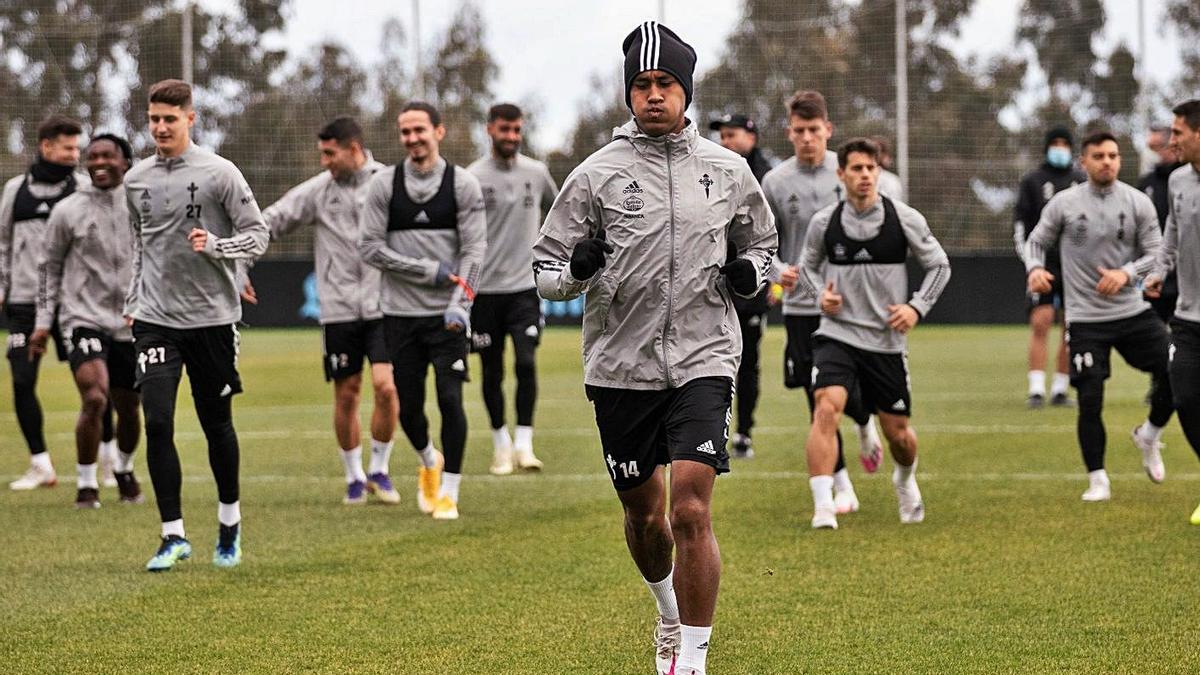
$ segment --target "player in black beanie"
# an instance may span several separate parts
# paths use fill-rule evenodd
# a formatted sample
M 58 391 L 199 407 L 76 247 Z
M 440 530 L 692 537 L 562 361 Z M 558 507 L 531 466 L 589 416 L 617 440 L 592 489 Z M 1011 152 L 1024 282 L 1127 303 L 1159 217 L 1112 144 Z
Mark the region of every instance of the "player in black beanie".
M 656 70 L 668 73 L 677 79 L 685 92 L 685 108 L 690 105 L 693 95 L 693 73 L 697 58 L 695 50 L 671 30 L 655 21 L 647 21 L 631 32 L 623 41 L 625 96 L 626 104 L 632 109 L 630 90 L 637 75 L 643 72 Z

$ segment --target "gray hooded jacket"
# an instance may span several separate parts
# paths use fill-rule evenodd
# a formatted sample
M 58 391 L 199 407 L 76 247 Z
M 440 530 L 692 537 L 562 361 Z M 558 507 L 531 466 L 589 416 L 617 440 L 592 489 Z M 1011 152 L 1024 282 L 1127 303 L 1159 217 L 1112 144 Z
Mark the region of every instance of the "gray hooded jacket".
M 757 273 L 756 291 L 769 270 L 777 242 L 774 218 L 745 158 L 701 137 L 691 122 L 680 132 L 661 137 L 644 135 L 633 120 L 614 130 L 613 141 L 586 159 L 567 179 L 544 224 L 534 250 L 536 287 L 543 298 L 563 301 L 587 292 L 582 336 L 585 384 L 628 389 L 659 390 L 678 387 L 693 379 L 712 376 L 735 377 L 740 360 L 741 340 L 736 313 L 718 269 L 725 263 L 728 241 L 734 242 L 739 256 L 751 261 Z M 569 259 L 575 244 L 603 230 L 614 249 L 603 269 L 584 282 L 570 275 Z
M 1179 295 L 1175 313 L 1175 317 L 1200 324 L 1200 174 L 1194 165 L 1189 164 L 1172 171 L 1169 180 L 1170 210 L 1162 247 L 1157 260 L 1156 276 L 1163 280 L 1171 270 L 1177 270 Z

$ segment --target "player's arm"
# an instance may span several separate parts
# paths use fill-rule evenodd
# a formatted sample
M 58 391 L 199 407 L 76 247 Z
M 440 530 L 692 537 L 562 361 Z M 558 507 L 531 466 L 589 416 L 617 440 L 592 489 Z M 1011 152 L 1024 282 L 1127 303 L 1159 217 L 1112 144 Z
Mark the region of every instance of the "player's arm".
M 796 288 L 800 297 L 804 299 L 813 299 L 820 302 L 824 293 L 830 289 L 826 288 L 823 270 L 826 260 L 824 238 L 828 225 L 828 220 L 832 213 L 832 209 L 823 209 L 812 217 L 808 226 L 802 251 Z
M 1035 197 L 1030 191 L 1036 188 L 1026 176 L 1021 180 L 1018 190 L 1017 202 L 1014 208 L 1013 239 L 1015 248 L 1018 259 L 1025 261 L 1026 241 L 1031 225 L 1036 225 L 1037 219 Z
M 896 329 L 906 333 L 921 318 L 925 317 L 943 293 L 951 277 L 951 268 L 948 256 L 930 229 L 924 216 L 912 209 L 900 220 L 909 248 L 926 272 L 920 287 L 911 297 L 906 306 L 915 311 L 917 317 L 903 317 L 903 306 L 888 309 L 893 315 L 892 326 Z M 897 326 L 897 319 L 904 319 L 901 324 Z M 908 324 L 908 318 L 914 319 Z
M 1054 276 L 1045 269 L 1047 251 L 1057 243 L 1061 235 L 1063 216 L 1061 206 L 1064 193 L 1060 193 L 1050 200 L 1043 209 L 1037 225 L 1026 239 L 1024 259 L 1027 275 L 1027 288 L 1036 293 L 1048 293 L 1051 289 Z
M 1163 245 L 1163 232 L 1160 230 L 1156 211 L 1151 200 L 1142 193 L 1138 193 L 1134 208 L 1134 215 L 1137 231 L 1136 250 L 1141 254 L 1138 258 L 1128 263 L 1121 268 L 1129 277 L 1129 284 L 1145 276 L 1154 270 Z
M 232 225 L 233 233 L 227 238 L 216 237 L 209 233 L 201 235 L 204 240 L 201 252 L 208 257 L 216 259 L 254 259 L 266 252 L 269 241 L 269 230 L 250 187 L 238 169 L 230 165 L 224 171 L 221 201 Z M 199 235 L 204 230 L 194 229 L 191 235 Z M 197 239 L 190 235 L 194 245 Z
M 126 190 L 126 196 L 127 206 L 134 250 L 132 258 L 132 274 L 130 284 L 126 294 L 123 312 L 127 322 L 131 322 L 138 305 L 142 268 L 143 244 L 139 211 L 131 190 Z
M 443 264 L 434 259 L 406 256 L 390 248 L 387 241 L 389 210 L 392 186 L 391 175 L 378 172 L 368 183 L 358 214 L 360 236 L 359 252 L 364 262 L 383 271 L 423 285 L 434 286 L 445 284 L 450 270 Z M 398 165 L 394 169 L 401 172 L 404 166 Z
M 458 281 L 451 298 L 451 305 L 460 308 L 468 318 L 473 301 L 474 292 L 487 248 L 487 227 L 485 205 L 480 184 L 477 179 L 467 172 L 456 172 L 457 223 L 459 238 L 459 250 L 454 273 Z
M 35 329 L 49 330 L 52 326 L 59 301 L 64 261 L 71 248 L 73 237 L 66 210 L 60 207 L 53 210 L 48 218 L 41 248 L 38 254 L 38 286 L 36 298 L 36 310 Z
M 754 297 L 768 278 L 776 258 L 778 239 L 774 216 L 767 204 L 765 197 L 748 167 L 740 174 L 739 190 L 742 194 L 739 205 L 729 226 L 728 239 L 736 248 L 738 258 L 720 269 L 729 278 L 735 293 L 745 298 Z
M 1162 243 L 1153 269 L 1145 281 L 1145 287 L 1147 294 L 1151 297 L 1159 297 L 1163 282 L 1177 264 L 1179 234 L 1177 221 L 1174 208 L 1175 200 L 1171 200 L 1169 206 L 1165 227 L 1162 237 Z
M 567 179 L 547 215 L 533 248 L 534 258 L 533 269 L 538 293 L 542 298 L 550 300 L 571 300 L 586 292 L 606 262 L 606 255 L 612 252 L 612 247 L 604 241 L 603 221 L 591 185 L 591 177 L 583 170 L 577 169 Z M 572 267 L 581 275 L 588 272 L 582 280 L 573 275 Z
M 778 191 L 777 181 L 764 179 L 762 190 L 765 201 L 772 214 L 777 236 L 776 247 L 776 253 L 772 258 L 771 265 L 767 277 L 771 282 L 783 285 L 790 290 L 795 286 L 795 274 L 791 272 L 792 265 L 782 260 L 781 256 L 787 245 L 787 234 L 784 229 L 781 206 L 776 195 Z
M 11 263 L 13 228 L 13 217 L 16 195 L 22 178 L 18 177 L 11 180 L 5 184 L 3 191 L 0 195 L 0 304 L 2 306 L 8 295 L 11 279 Z

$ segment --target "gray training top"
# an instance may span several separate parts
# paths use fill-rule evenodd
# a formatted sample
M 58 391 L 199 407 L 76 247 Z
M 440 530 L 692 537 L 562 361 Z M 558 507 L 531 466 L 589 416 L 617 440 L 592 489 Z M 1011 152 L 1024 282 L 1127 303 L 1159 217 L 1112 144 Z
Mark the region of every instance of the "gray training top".
M 320 308 L 320 324 L 378 319 L 383 316 L 379 305 L 381 278 L 380 270 L 365 263 L 358 252 L 359 234 L 358 215 L 366 186 L 371 177 L 387 167 L 371 158 L 368 152 L 367 160 L 359 170 L 344 180 L 335 179 L 328 170 L 293 188 L 262 212 L 274 241 L 301 226 L 313 225 L 315 229 L 314 258 Z
M 541 214 L 548 211 L 558 193 L 558 189 L 545 164 L 518 153 L 512 160 L 489 156 L 476 161 L 467 168 L 480 182 L 486 209 L 487 231 L 487 254 L 484 260 L 477 291 L 481 293 L 513 293 L 533 289 L 536 285 L 532 271 L 533 257 L 532 247 L 537 238 L 541 224 Z
M 883 353 L 905 353 L 907 336 L 889 327 L 888 305 L 909 303 L 924 318 L 944 290 L 952 274 L 947 255 L 931 231 L 923 215 L 908 205 L 892 199 L 909 250 L 927 272 L 919 290 L 908 297 L 908 277 L 905 263 L 840 265 L 826 264 L 825 233 L 837 204 L 829 205 L 816 214 L 809 225 L 805 242 L 798 288 L 816 304 L 828 281 L 834 283 L 834 291 L 842 295 L 842 308 L 836 315 L 823 315 L 815 335 L 824 336 L 867 351 Z M 847 202 L 842 210 L 841 223 L 846 236 L 857 241 L 868 241 L 878 236 L 884 224 L 885 213 L 881 198 L 860 214 Z
M 36 329 L 50 329 L 57 311 L 60 323 L 66 335 L 78 328 L 88 328 L 107 333 L 115 340 L 125 342 L 132 341 L 131 329 L 126 325 L 123 313 L 125 299 L 133 274 L 132 268 L 134 244 L 123 185 L 104 191 L 91 185 L 82 185 L 71 195 L 56 205 L 47 221 L 45 237 L 38 261 L 39 280 L 37 302 Z
M 1038 224 L 1027 240 L 1025 260 L 1027 273 L 1045 266 L 1046 251 L 1057 245 L 1061 253 L 1062 270 L 1065 293 L 1065 315 L 1068 322 L 1107 322 L 1134 316 L 1150 308 L 1136 284 L 1137 279 L 1151 271 L 1163 240 L 1154 206 L 1148 195 L 1118 180 L 1106 187 L 1099 187 L 1090 181 L 1063 190 L 1053 197 L 1043 210 Z M 1129 283 L 1113 296 L 1103 296 L 1096 288 L 1101 276 L 1098 267 L 1124 270 L 1129 276 Z
M 125 190 L 134 236 L 133 278 L 126 300 L 125 313 L 137 320 L 178 329 L 187 329 L 232 324 L 241 319 L 240 290 L 236 281 L 236 259 L 254 259 L 266 251 L 270 234 L 251 190 L 236 165 L 212 152 L 192 144 L 179 157 L 165 158 L 157 155 L 141 160 L 125 176 Z M 210 235 L 203 253 L 194 252 L 187 236 L 193 228 L 207 229 Z
M 376 173 L 368 184 L 360 216 L 360 255 L 369 264 L 383 270 L 381 310 L 387 316 L 414 317 L 442 316 L 452 303 L 469 313 L 472 303 L 459 285 L 438 285 L 436 280 L 439 264 L 444 265 L 475 289 L 487 245 L 487 227 L 484 203 L 479 182 L 472 174 L 460 167 L 455 167 L 453 192 L 457 206 L 456 229 L 398 229 L 389 231 L 389 217 L 396 167 L 388 167 Z M 441 186 L 447 162 L 440 156 L 431 172 L 419 175 L 408 158 L 403 163 L 406 192 L 411 201 L 420 204 L 432 200 Z
M 38 278 L 37 264 L 43 236 L 46 215 L 40 218 L 15 222 L 15 207 L 19 190 L 28 177 L 27 190 L 36 199 L 53 200 L 59 198 L 70 185 L 67 180 L 57 183 L 46 183 L 35 180 L 27 173 L 22 173 L 6 182 L 0 197 L 0 302 L 10 304 L 32 304 L 36 302 Z M 89 184 L 90 180 L 86 173 L 74 173 L 75 190 Z
M 1193 163 L 1174 170 L 1169 179 L 1170 209 L 1162 246 L 1157 262 L 1156 276 L 1163 280 L 1171 269 L 1177 269 L 1179 295 L 1174 316 L 1184 320 L 1200 323 L 1200 174 Z
M 845 193 L 845 188 L 837 176 L 838 163 L 836 153 L 827 150 L 823 162 L 815 167 L 804 164 L 794 157 L 781 163 L 766 174 L 762 181 L 762 188 L 775 219 L 779 237 L 778 254 L 769 278 L 778 284 L 782 272 L 790 265 L 800 266 L 808 227 L 813 215 L 825 207 L 841 200 Z M 816 299 L 803 296 L 798 287 L 785 295 L 783 306 L 783 315 L 798 315 L 815 316 L 821 313 Z

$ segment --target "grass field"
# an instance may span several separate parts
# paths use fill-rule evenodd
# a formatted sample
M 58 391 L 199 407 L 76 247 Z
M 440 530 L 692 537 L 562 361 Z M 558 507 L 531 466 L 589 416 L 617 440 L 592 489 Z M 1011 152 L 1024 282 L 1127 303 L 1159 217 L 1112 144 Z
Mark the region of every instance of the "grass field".
M 317 331 L 246 331 L 241 370 L 248 391 L 234 405 L 242 452 L 245 562 L 237 570 L 219 571 L 208 562 L 215 539 L 215 494 L 198 425 L 183 392 L 177 428 L 185 475 L 184 510 L 196 557 L 168 574 L 149 575 L 141 567 L 157 546 L 157 514 L 152 504 L 123 508 L 109 489 L 99 512 L 74 512 L 72 482 L 34 493 L 0 493 L 0 672 L 190 672 L 651 673 L 654 606 L 624 548 L 619 508 L 601 461 L 591 411 L 582 393 L 577 330 L 555 329 L 543 341 L 536 446 L 548 469 L 542 476 L 489 477 L 490 437 L 476 381 L 468 385 L 469 440 L 458 522 L 443 523 L 421 516 L 408 498 L 401 507 L 339 505 L 343 485 L 329 421 L 331 392 L 321 378 Z M 919 476 L 929 514 L 923 525 L 900 527 L 887 470 L 865 476 L 855 461 L 851 470 L 863 507 L 835 532 L 810 530 L 811 502 L 802 458 L 807 416 L 800 394 L 783 391 L 779 369 L 783 330 L 772 326 L 764 343 L 764 390 L 755 437 L 758 455 L 718 481 L 714 520 L 725 564 L 709 668 L 715 673 L 891 672 L 1200 672 L 1197 569 L 1200 531 L 1186 520 L 1200 495 L 1198 464 L 1174 421 L 1165 436 L 1168 481 L 1155 486 L 1145 478 L 1127 432 L 1144 417 L 1145 377 L 1120 365 L 1109 384 L 1106 417 L 1114 500 L 1101 505 L 1079 501 L 1086 482 L 1075 440 L 1073 411 L 1024 409 L 1024 329 L 921 327 L 911 340 L 915 425 L 922 441 Z M 62 478 L 74 476 L 71 428 L 77 403 L 65 366 L 50 363 L 41 386 L 52 456 Z M 26 454 L 5 392 L 0 403 L 0 474 L 15 476 L 25 469 Z M 391 465 L 406 497 L 414 491 L 416 461 L 401 439 Z M 149 487 L 141 447 L 136 470 Z

